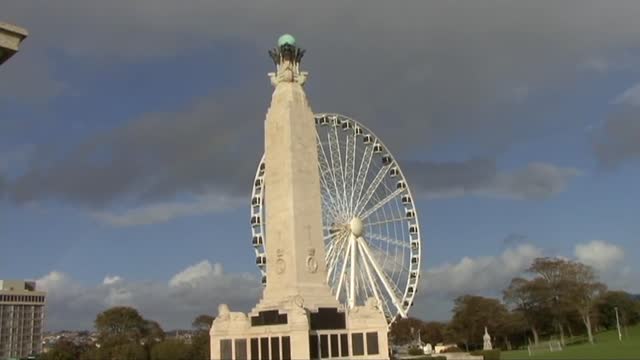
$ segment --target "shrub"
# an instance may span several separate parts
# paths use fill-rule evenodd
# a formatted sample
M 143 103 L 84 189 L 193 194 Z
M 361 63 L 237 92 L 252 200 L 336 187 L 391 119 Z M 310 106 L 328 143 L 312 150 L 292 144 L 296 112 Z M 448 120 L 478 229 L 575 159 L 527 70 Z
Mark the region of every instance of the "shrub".
M 492 350 L 487 350 L 473 351 L 472 350 L 471 355 L 482 355 L 484 359 L 485 360 L 500 360 L 501 357 L 499 349 L 494 349 Z
M 408 354 L 411 355 L 423 355 L 424 353 L 423 349 L 419 347 L 412 347 L 408 349 Z

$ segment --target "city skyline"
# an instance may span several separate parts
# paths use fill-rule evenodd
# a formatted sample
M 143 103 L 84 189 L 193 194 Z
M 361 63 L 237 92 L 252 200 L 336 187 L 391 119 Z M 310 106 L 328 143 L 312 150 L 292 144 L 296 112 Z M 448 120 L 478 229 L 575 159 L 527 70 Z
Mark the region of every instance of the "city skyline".
M 95 315 L 111 305 L 132 305 L 167 329 L 186 327 L 197 313 L 215 314 L 218 303 L 231 303 L 237 309 L 253 306 L 260 294 L 260 275 L 254 264 L 249 217 L 251 181 L 261 155 L 264 114 L 270 95 L 268 50 L 279 33 L 292 32 L 310 51 L 305 67 L 310 73 L 309 92 L 314 111 L 345 113 L 372 129 L 391 149 L 420 198 L 417 203 L 423 235 L 423 282 L 410 315 L 426 319 L 447 319 L 453 297 L 463 293 L 497 294 L 537 256 L 564 256 L 591 264 L 611 287 L 640 293 L 640 268 L 633 262 L 640 257 L 634 185 L 640 181 L 639 146 L 640 77 L 638 71 L 640 5 L 630 2 L 566 4 L 434 3 L 400 9 L 381 3 L 292 6 L 285 1 L 267 8 L 251 1 L 223 5 L 195 2 L 182 6 L 142 1 L 136 5 L 123 1 L 88 5 L 69 0 L 52 5 L 10 0 L 1 19 L 27 27 L 31 32 L 18 53 L 0 69 L 0 117 L 0 244 L 0 278 L 38 279 L 38 287 L 48 290 L 48 329 L 90 329 Z

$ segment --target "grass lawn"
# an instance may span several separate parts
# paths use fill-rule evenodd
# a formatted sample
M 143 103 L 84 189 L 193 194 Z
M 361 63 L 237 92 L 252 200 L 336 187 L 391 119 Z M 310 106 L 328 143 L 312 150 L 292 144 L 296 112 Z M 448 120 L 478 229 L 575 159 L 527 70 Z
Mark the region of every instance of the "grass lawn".
M 617 330 L 602 332 L 595 335 L 595 344 L 584 343 L 576 345 L 570 345 L 559 352 L 539 352 L 529 357 L 527 350 L 511 351 L 501 353 L 501 359 L 564 359 L 582 359 L 586 360 L 593 359 L 605 359 L 609 360 L 626 359 L 640 359 L 640 325 L 636 325 L 628 328 L 628 338 L 624 337 L 625 334 L 623 330 L 623 341 L 618 340 Z

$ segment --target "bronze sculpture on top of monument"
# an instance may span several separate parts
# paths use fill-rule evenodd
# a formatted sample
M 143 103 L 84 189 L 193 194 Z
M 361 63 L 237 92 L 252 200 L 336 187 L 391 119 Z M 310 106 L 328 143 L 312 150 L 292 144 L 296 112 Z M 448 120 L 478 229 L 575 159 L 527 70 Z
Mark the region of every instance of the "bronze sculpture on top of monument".
M 251 219 L 256 261 L 263 273 L 264 292 L 260 301 L 249 314 L 231 311 L 223 303 L 211 329 L 211 359 L 250 359 L 271 360 L 336 358 L 377 359 L 388 358 L 388 324 L 396 316 L 406 316 L 415 295 L 419 279 L 420 249 L 419 227 L 411 195 L 397 163 L 368 129 L 353 120 L 337 114 L 312 114 L 303 87 L 308 74 L 299 69 L 304 52 L 290 35 L 283 35 L 278 42 L 278 47 L 269 52 L 277 70 L 269 75 L 275 88 L 265 123 L 265 154 L 258 168 L 253 190 Z M 381 228 L 401 229 L 398 234 L 381 234 Z M 327 141 L 320 137 L 320 127 L 328 128 Z M 384 219 L 391 206 L 396 216 Z M 344 155 L 340 155 L 340 137 L 344 140 Z M 358 152 L 355 141 L 365 144 Z

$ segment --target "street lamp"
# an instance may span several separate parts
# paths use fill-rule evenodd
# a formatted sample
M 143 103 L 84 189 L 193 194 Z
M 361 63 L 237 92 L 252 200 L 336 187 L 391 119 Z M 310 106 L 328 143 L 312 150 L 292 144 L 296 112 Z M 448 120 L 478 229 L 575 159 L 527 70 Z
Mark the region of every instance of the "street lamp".
M 0 66 L 11 57 L 18 51 L 20 43 L 28 36 L 28 32 L 24 29 L 17 26 L 6 23 L 0 22 Z

